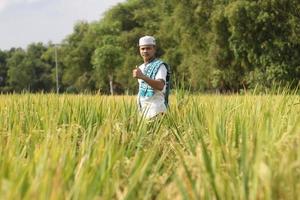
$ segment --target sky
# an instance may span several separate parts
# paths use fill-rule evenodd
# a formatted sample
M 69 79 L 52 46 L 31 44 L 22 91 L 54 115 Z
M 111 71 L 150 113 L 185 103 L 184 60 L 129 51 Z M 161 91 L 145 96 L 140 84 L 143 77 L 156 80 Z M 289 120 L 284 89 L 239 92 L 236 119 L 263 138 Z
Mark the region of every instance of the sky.
M 65 37 L 73 32 L 73 28 L 76 22 L 81 20 L 90 22 L 101 19 L 105 11 L 109 10 L 113 6 L 126 0 L 0 0 L 0 50 L 8 50 L 13 47 L 19 47 L 26 48 L 28 44 L 35 42 L 42 42 L 46 44 L 50 41 L 54 43 L 60 43 Z

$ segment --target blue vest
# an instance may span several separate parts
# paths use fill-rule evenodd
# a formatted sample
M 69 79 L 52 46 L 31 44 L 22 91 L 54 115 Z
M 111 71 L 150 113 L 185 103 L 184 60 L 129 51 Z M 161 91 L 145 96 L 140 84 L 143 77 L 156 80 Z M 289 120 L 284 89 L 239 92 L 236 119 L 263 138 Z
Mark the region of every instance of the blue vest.
M 158 59 L 155 59 L 152 61 L 146 66 L 145 67 L 144 75 L 152 79 L 155 79 L 155 77 L 161 65 L 163 64 L 166 66 L 167 70 L 166 85 L 165 100 L 165 104 L 168 108 L 168 98 L 170 90 L 170 76 L 171 74 L 170 69 L 168 65 L 162 61 Z M 142 81 L 139 88 L 139 96 L 144 97 L 150 97 L 154 95 L 154 89 L 150 86 L 144 81 L 142 79 Z

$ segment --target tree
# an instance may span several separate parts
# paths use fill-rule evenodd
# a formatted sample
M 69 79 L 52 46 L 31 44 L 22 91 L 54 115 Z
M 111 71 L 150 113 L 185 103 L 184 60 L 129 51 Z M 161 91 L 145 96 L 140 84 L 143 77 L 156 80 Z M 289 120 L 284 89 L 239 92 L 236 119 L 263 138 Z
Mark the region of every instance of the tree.
M 112 37 L 107 37 L 104 41 L 103 45 L 96 49 L 94 54 L 93 57 L 93 63 L 95 70 L 98 83 L 100 88 L 103 88 L 105 92 L 105 82 L 109 81 L 109 85 L 110 93 L 112 96 L 114 94 L 113 85 L 115 71 L 119 68 L 122 62 L 122 49 L 117 45 L 117 41 Z
M 26 56 L 26 62 L 32 69 L 31 89 L 33 91 L 46 91 L 44 92 L 50 91 L 54 88 L 55 82 L 52 78 L 51 75 L 51 71 L 55 67 L 45 60 L 43 58 L 44 53 L 47 51 L 47 47 L 41 43 L 33 44 L 35 43 L 28 45 Z
M 22 49 L 17 49 L 8 60 L 8 68 L 9 66 L 8 73 L 8 82 L 12 89 L 18 92 L 19 92 L 25 89 L 30 91 L 31 85 L 31 81 L 33 78 L 33 69 L 31 64 L 26 61 L 26 52 Z
M 7 76 L 7 72 L 8 68 L 7 67 L 7 63 L 8 53 L 4 51 L 1 51 L 0 49 L 0 87 L 2 88 L 6 86 Z
M 231 1 L 225 0 L 216 0 L 212 1 L 201 0 L 128 0 L 113 7 L 107 11 L 101 20 L 92 23 L 78 22 L 74 27 L 74 31 L 62 42 L 62 46 L 58 48 L 62 87 L 80 91 L 99 89 L 106 93 L 114 93 L 113 86 L 117 81 L 130 93 L 135 90 L 136 82 L 130 75 L 133 67 L 141 61 L 138 51 L 137 43 L 139 38 L 144 35 L 152 35 L 157 38 L 158 48 L 158 55 L 171 66 L 173 82 L 182 82 L 184 86 L 196 91 L 204 91 L 213 90 L 237 92 L 244 88 L 251 89 L 259 85 L 263 88 L 272 88 L 273 84 L 282 85 L 290 84 L 293 89 L 298 86 L 300 79 L 300 4 L 298 0 L 268 0 L 262 1 L 240 0 Z M 53 83 L 53 58 L 48 55 L 53 54 L 53 46 L 50 44 L 46 52 L 40 48 L 29 49 L 24 53 L 16 49 L 6 54 L 6 59 L 2 57 L 0 75 L 4 77 L 6 69 L 8 72 L 7 82 L 11 87 L 28 88 L 35 91 L 46 88 Z M 35 52 L 44 52 L 42 58 Z M 51 74 L 51 84 L 47 75 Z M 5 62 L 7 68 L 3 67 Z M 41 74 L 47 76 L 42 78 Z
M 47 49 L 41 42 L 36 44 L 30 44 L 26 51 L 22 49 L 18 49 L 12 52 L 7 64 L 8 68 L 8 82 L 10 87 L 15 91 L 21 91 L 26 90 L 34 92 L 41 91 L 49 91 L 53 88 L 53 84 L 51 78 L 51 65 L 41 58 L 42 56 Z
M 86 22 L 81 21 L 76 24 L 74 28 L 74 32 L 65 39 L 62 45 L 59 50 L 59 55 L 61 58 L 64 69 L 62 80 L 63 85 L 67 87 L 74 88 L 79 91 L 83 91 L 87 89 L 93 89 L 94 87 L 92 77 L 93 70 L 92 65 L 91 59 L 95 48 L 95 38 L 89 24 Z

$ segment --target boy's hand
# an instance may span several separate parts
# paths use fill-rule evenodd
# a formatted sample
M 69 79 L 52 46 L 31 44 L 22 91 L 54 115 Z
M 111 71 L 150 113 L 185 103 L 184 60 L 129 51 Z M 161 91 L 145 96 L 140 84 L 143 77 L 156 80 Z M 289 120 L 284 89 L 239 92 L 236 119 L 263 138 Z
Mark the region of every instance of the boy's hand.
M 134 78 L 141 79 L 142 79 L 142 78 L 144 75 L 140 69 L 136 66 L 135 70 L 134 68 L 132 72 Z

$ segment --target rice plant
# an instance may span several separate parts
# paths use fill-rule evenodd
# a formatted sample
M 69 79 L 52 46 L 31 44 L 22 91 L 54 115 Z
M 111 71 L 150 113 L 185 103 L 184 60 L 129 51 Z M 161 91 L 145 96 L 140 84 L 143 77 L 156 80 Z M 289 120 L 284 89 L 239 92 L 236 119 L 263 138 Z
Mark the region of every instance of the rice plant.
M 137 110 L 134 96 L 63 95 L 47 94 L 17 94 L 0 96 L 0 199 L 298 199 L 300 194 L 300 96 L 285 93 L 265 95 L 194 95 L 180 91 L 171 96 L 171 106 L 167 115 L 154 121 L 147 121 L 140 116 Z

